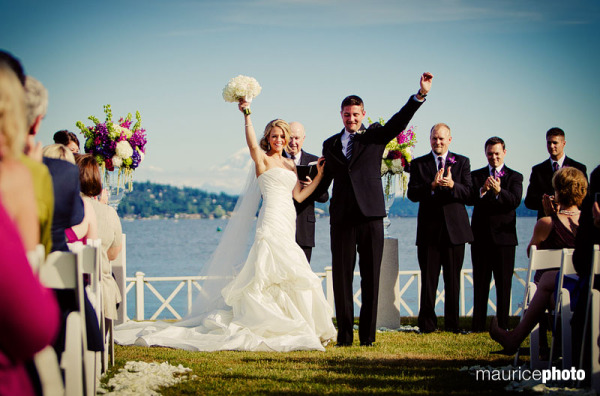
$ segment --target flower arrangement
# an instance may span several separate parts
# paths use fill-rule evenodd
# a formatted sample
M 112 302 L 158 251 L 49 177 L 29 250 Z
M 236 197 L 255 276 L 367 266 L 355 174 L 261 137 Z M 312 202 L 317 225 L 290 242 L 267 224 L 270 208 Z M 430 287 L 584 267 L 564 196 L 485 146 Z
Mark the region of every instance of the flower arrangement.
M 93 116 L 87 117 L 95 124 L 91 126 L 85 126 L 80 120 L 76 124 L 86 139 L 84 147 L 85 152 L 93 155 L 104 173 L 105 181 L 109 181 L 109 173 L 118 170 L 117 189 L 122 185 L 127 184 L 128 190 L 132 191 L 132 173 L 144 159 L 145 153 L 145 147 L 147 142 L 145 129 L 141 128 L 141 114 L 136 110 L 136 122 L 132 127 L 132 116 L 130 112 L 125 118 L 120 117 L 118 122 L 113 122 L 111 108 L 108 103 L 103 109 L 106 117 L 104 123 Z
M 381 167 L 381 176 L 390 179 L 395 175 L 400 175 L 401 180 L 400 187 L 404 197 L 407 190 L 409 174 L 409 165 L 412 160 L 412 150 L 417 141 L 415 131 L 415 127 L 412 126 L 402 131 L 386 145 L 382 158 Z M 384 125 L 385 121 L 379 117 L 379 124 Z M 384 191 L 386 196 L 390 195 L 390 191 Z M 387 190 L 391 184 L 389 181 L 386 185 Z M 369 123 L 373 124 L 370 118 L 368 118 Z
M 254 98 L 259 95 L 262 89 L 257 80 L 251 77 L 240 75 L 236 77 L 232 78 L 224 88 L 222 94 L 225 101 L 230 102 L 239 102 L 242 98 L 249 102 Z M 245 111 L 246 115 L 252 113 L 248 107 Z

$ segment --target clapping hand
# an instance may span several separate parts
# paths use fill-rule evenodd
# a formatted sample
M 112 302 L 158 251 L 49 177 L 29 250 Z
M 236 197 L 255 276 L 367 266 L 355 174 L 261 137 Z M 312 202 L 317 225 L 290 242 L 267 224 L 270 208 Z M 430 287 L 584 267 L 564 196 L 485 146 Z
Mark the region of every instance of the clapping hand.
M 494 178 L 493 176 L 489 176 L 486 180 L 482 189 L 485 192 L 491 190 L 497 195 L 499 194 L 501 189 L 500 184 L 500 178 L 498 177 Z
M 444 168 L 440 169 L 436 174 L 434 181 L 432 185 L 434 189 L 438 186 L 445 187 L 447 187 L 451 189 L 454 187 L 454 182 L 452 178 L 451 167 L 449 165 L 448 170 L 446 176 L 442 175 L 444 174 Z
M 542 204 L 544 212 L 546 216 L 549 216 L 558 212 L 558 205 L 554 200 L 554 196 L 550 196 L 546 194 L 544 194 L 542 198 Z

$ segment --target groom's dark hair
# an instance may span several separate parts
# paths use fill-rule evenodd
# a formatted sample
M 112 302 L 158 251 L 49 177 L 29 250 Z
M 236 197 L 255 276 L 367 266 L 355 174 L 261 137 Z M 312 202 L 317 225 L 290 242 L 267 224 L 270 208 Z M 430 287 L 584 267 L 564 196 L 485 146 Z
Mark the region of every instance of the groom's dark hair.
M 364 109 L 364 104 L 361 98 L 355 95 L 352 95 L 345 97 L 341 104 L 341 110 L 343 110 L 343 108 L 347 106 L 351 106 L 355 105 L 360 106 Z
M 561 128 L 556 127 L 552 127 L 554 128 L 549 129 L 546 134 L 546 138 L 553 136 L 562 136 L 563 138 L 565 137 L 565 133 L 564 132 Z

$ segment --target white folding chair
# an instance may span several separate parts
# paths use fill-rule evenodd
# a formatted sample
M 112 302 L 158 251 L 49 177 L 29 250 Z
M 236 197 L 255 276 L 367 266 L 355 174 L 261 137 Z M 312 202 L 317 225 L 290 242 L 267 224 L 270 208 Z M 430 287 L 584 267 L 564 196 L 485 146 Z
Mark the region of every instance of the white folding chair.
M 600 340 L 600 291 L 593 288 L 595 276 L 600 276 L 600 245 L 594 245 L 593 250 L 593 261 L 589 285 L 589 290 L 587 298 L 586 313 L 585 317 L 583 339 L 581 347 L 579 366 L 580 368 L 584 367 L 584 361 L 587 331 L 589 326 L 591 330 L 590 344 L 591 366 L 590 375 L 592 389 L 594 389 L 596 393 L 600 394 L 600 348 L 599 344 Z
M 521 318 L 523 317 L 537 289 L 537 285 L 533 280 L 534 273 L 538 270 L 559 269 L 561 265 L 563 249 L 546 249 L 538 250 L 536 246 L 531 246 L 530 250 L 529 263 L 526 279 L 526 286 L 522 305 Z M 541 361 L 539 357 L 540 348 L 539 343 L 540 336 L 539 325 L 536 325 L 530 335 L 530 369 L 537 369 L 546 368 L 548 365 L 548 361 Z M 519 355 L 517 350 L 513 364 L 517 367 Z
M 52 346 L 48 346 L 35 354 L 33 360 L 40 382 L 43 396 L 61 396 L 65 395 L 65 390 L 62 376 L 57 356 L 53 347 Z
M 557 296 L 554 314 L 554 327 L 555 335 L 560 325 L 561 332 L 562 352 L 562 368 L 571 370 L 572 366 L 571 320 L 572 316 L 570 293 L 568 289 L 564 288 L 564 281 L 566 276 L 577 275 L 573 263 L 573 249 L 563 249 L 557 292 Z M 556 337 L 553 335 L 551 346 L 549 363 L 548 368 L 552 369 L 552 358 L 556 345 Z
M 83 351 L 87 350 L 87 343 L 85 321 L 85 314 L 83 290 L 83 280 L 81 270 L 81 264 L 77 254 L 69 252 L 61 252 L 57 251 L 48 255 L 45 264 L 40 268 L 39 277 L 42 283 L 48 288 L 64 290 L 74 290 L 77 302 L 77 309 L 67 316 L 65 342 L 65 349 L 60 359 L 60 363 L 65 375 L 65 392 L 66 396 L 75 395 L 84 395 L 91 396 L 87 388 L 85 363 L 83 357 Z

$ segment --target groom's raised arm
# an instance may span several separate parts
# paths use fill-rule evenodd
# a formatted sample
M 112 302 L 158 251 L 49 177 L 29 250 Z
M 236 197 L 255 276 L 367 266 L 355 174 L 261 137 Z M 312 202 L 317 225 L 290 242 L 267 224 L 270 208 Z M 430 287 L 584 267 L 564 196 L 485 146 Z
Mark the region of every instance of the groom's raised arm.
M 386 122 L 382 129 L 378 129 L 374 137 L 377 143 L 386 144 L 402 131 L 405 130 L 408 124 L 416 112 L 424 102 L 427 95 L 430 90 L 433 77 L 431 73 L 425 72 L 420 79 L 420 87 L 417 94 L 411 96 L 406 104 Z

